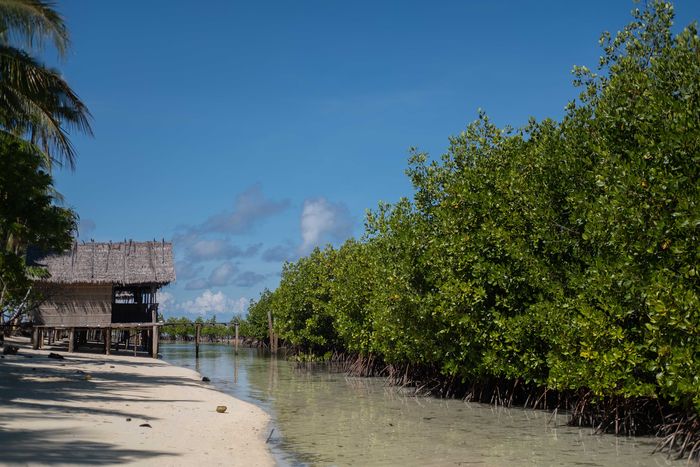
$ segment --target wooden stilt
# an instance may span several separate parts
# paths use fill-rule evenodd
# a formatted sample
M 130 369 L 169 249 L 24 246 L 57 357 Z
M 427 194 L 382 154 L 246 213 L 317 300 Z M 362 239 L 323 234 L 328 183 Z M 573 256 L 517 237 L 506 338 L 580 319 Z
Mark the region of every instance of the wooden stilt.
M 152 357 L 154 358 L 158 358 L 159 333 L 159 331 L 158 326 L 153 326 L 152 331 Z
M 105 352 L 106 356 L 111 354 L 111 340 L 112 332 L 111 328 L 107 328 L 104 333 L 104 338 Z
M 152 358 L 158 358 L 159 331 L 158 325 L 154 325 L 157 323 L 157 310 L 154 308 L 152 311 L 152 323 L 154 323 L 151 334 Z M 155 298 L 155 288 L 152 291 L 152 297 Z
M 33 329 L 32 338 L 32 348 L 36 350 L 37 349 L 39 348 L 39 332 L 40 332 L 38 327 L 34 327 Z
M 239 340 L 239 323 L 237 320 L 235 323 L 235 354 L 238 354 Z
M 201 331 L 201 324 L 196 324 L 195 327 L 195 338 L 196 354 L 196 358 L 200 357 L 199 356 L 200 333 Z
M 137 330 L 132 328 L 130 333 L 133 337 L 133 346 L 134 356 L 138 355 L 137 354 L 137 340 L 138 336 L 136 331 Z
M 70 327 L 72 328 L 69 328 L 68 339 L 69 339 L 68 346 L 68 352 L 71 353 L 75 351 L 75 328 Z

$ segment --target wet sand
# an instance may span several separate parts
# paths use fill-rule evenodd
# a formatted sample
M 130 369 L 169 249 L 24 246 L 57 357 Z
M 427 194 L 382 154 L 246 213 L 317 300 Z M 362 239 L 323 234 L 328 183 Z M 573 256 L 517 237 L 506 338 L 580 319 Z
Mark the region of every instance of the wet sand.
M 49 350 L 31 350 L 26 339 L 6 340 L 6 344 L 19 344 L 19 355 L 7 355 L 0 359 L 0 465 L 105 465 L 130 464 L 153 465 L 274 465 L 274 460 L 265 443 L 268 434 L 269 416 L 260 408 L 210 388 L 195 371 L 170 365 L 161 361 L 143 357 L 110 356 L 57 351 L 64 360 L 48 358 Z M 227 406 L 226 413 L 217 413 L 216 408 L 221 405 Z

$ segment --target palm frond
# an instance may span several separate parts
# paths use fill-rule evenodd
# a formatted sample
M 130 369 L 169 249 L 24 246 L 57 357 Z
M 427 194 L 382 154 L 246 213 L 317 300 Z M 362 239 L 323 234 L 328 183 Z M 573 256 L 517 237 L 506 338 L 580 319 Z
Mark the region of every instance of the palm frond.
M 76 130 L 91 135 L 90 114 L 88 109 L 57 71 L 47 68 L 23 51 L 8 46 L 0 45 L 0 126 L 12 133 L 26 136 L 31 141 L 41 147 L 52 160 L 58 163 L 66 163 L 70 168 L 74 166 L 75 153 L 68 137 L 69 130 Z
M 70 42 L 67 28 L 63 19 L 54 8 L 54 2 L 42 0 L 0 0 L 0 41 L 6 45 L 14 41 L 27 48 L 43 50 L 45 40 L 50 40 L 61 57 L 64 56 Z

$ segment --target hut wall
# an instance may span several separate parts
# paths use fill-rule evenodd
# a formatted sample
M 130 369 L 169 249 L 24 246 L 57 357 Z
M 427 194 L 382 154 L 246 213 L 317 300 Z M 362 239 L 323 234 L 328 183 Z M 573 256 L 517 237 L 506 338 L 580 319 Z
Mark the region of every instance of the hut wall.
M 42 289 L 45 299 L 35 314 L 35 323 L 51 326 L 86 326 L 107 325 L 111 323 L 112 299 L 112 284 L 46 284 Z

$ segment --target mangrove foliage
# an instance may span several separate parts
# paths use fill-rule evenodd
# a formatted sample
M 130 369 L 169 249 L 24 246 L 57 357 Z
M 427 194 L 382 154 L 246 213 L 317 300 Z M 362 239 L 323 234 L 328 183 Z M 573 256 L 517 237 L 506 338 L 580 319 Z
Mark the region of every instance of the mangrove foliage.
M 673 423 L 693 424 L 700 411 L 700 41 L 694 23 L 675 35 L 672 31 L 673 8 L 666 2 L 655 1 L 633 12 L 634 20 L 616 35 L 603 34 L 600 41 L 603 53 L 595 72 L 585 67 L 573 68 L 579 98 L 569 103 L 562 121 L 532 119 L 523 129 L 499 128 L 483 113 L 461 133 L 451 138 L 448 151 L 438 160 L 413 150 L 407 171 L 415 193 L 392 205 L 382 204 L 367 215 L 365 234 L 336 248 L 328 246 L 285 266 L 278 289 L 264 294 L 249 310 L 262 340 L 268 334 L 262 319 L 270 310 L 279 338 L 300 352 L 321 355 L 328 352 L 360 359 L 365 374 L 388 373 L 400 380 L 430 385 L 445 394 L 451 391 L 479 400 L 553 407 L 566 398 L 576 423 L 593 424 L 602 430 L 631 433 L 647 432 L 671 423 L 668 407 L 676 414 Z M 697 430 L 684 450 L 700 447 Z

